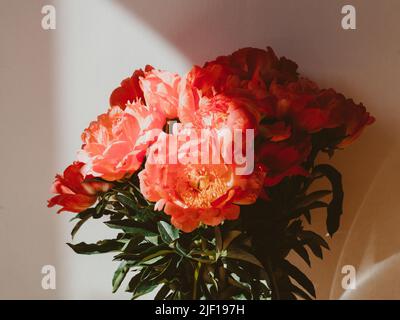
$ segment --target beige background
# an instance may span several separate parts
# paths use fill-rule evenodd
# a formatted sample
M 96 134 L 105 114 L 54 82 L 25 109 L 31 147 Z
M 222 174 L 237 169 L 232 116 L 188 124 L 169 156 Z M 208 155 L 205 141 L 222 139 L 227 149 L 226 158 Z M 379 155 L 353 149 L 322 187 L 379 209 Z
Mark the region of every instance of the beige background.
M 49 186 L 54 174 L 72 161 L 80 144 L 79 136 L 90 120 L 106 109 L 109 92 L 135 68 L 149 64 L 185 74 L 193 63 L 200 64 L 221 54 L 227 54 L 243 46 L 265 47 L 270 44 L 279 55 L 284 55 L 296 61 L 302 73 L 325 87 L 333 87 L 358 101 L 362 101 L 377 118 L 376 124 L 367 130 L 358 142 L 335 157 L 334 164 L 343 173 L 345 189 L 345 212 L 340 230 L 330 242 L 332 248 L 323 261 L 313 259 L 313 269 L 309 273 L 317 288 L 318 299 L 355 298 L 400 298 L 400 267 L 399 202 L 400 161 L 399 142 L 400 121 L 398 112 L 400 68 L 400 0 L 357 0 L 347 1 L 325 0 L 201 0 L 112 1 L 102 0 L 47 0 L 0 0 L 0 170 L 0 298 L 127 298 L 125 294 L 111 295 L 111 275 L 115 267 L 109 256 L 75 256 L 66 245 L 72 225 L 67 222 L 72 215 L 59 216 L 45 207 Z M 57 29 L 52 31 L 41 30 L 41 9 L 44 4 L 55 4 L 57 11 Z M 341 7 L 345 4 L 355 5 L 357 12 L 357 30 L 341 30 Z M 41 288 L 41 267 L 47 264 L 55 265 L 57 272 L 57 289 L 46 291 Z M 357 269 L 357 289 L 343 293 L 341 268 L 349 263 Z M 103 227 L 93 224 L 85 228 L 77 240 L 93 241 L 109 234 Z M 314 218 L 317 229 L 325 234 L 323 213 Z

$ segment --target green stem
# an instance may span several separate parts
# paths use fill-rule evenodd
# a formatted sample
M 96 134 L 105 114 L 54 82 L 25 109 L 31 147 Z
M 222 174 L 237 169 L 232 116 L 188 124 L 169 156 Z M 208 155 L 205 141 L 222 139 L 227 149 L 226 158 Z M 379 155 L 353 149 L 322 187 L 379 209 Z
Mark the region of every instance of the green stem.
M 219 257 L 219 255 L 222 250 L 223 243 L 222 242 L 222 236 L 221 231 L 219 226 L 215 226 L 214 228 L 214 232 L 216 241 L 216 251 L 218 255 Z
M 198 285 L 198 281 L 202 264 L 199 262 L 198 262 L 195 268 L 194 274 L 194 278 L 193 289 L 192 298 L 193 300 L 197 300 L 198 296 L 197 291 Z

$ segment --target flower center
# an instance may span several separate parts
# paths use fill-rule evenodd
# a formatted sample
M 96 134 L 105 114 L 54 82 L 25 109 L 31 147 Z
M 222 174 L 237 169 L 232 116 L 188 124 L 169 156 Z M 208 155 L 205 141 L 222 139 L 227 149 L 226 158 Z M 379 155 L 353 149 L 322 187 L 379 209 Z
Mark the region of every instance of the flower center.
M 195 208 L 210 208 L 213 201 L 214 201 L 226 193 L 232 186 L 232 174 L 230 169 L 225 165 L 205 165 L 201 166 L 197 165 L 189 165 L 183 170 L 178 177 L 177 186 L 176 190 L 179 196 L 184 203 L 190 207 Z

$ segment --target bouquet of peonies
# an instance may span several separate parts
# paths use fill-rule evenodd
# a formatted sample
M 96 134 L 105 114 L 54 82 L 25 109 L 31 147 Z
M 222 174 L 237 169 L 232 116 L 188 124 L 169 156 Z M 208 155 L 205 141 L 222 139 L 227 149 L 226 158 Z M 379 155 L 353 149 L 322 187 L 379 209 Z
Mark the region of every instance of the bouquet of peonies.
M 342 210 L 343 193 L 340 173 L 329 164 L 316 164 L 317 155 L 321 152 L 333 156 L 335 150 L 345 147 L 357 139 L 365 127 L 374 121 L 362 104 L 357 104 L 331 89 L 321 89 L 313 82 L 298 75 L 296 63 L 283 57 L 279 59 L 270 47 L 266 50 L 245 48 L 207 63 L 202 67 L 196 66 L 184 77 L 148 66 L 136 71 L 111 93 L 109 110 L 91 123 L 82 135 L 83 144 L 76 161 L 57 176 L 53 185 L 54 197 L 49 200 L 48 206 L 61 205 L 60 211 L 76 212 L 72 237 L 88 219 L 100 219 L 107 227 L 119 230 L 115 237 L 89 244 L 84 242 L 68 245 L 79 254 L 115 253 L 114 259 L 121 262 L 112 279 L 113 292 L 117 291 L 126 277 L 127 290 L 136 298 L 153 291 L 156 299 L 310 299 L 316 296 L 313 284 L 287 257 L 292 250 L 310 265 L 310 252 L 322 259 L 322 248 L 329 248 L 324 238 L 304 226 L 311 223 L 311 214 L 316 208 L 326 210 L 326 229 L 331 236 L 338 230 Z M 331 186 L 329 190 L 315 190 L 312 183 L 321 178 L 327 178 Z

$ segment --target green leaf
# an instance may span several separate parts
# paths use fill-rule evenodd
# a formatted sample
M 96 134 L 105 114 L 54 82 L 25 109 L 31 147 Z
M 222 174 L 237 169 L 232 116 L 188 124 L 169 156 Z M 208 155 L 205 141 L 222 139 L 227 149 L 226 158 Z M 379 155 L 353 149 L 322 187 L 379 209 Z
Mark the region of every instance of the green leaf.
M 238 230 L 231 230 L 233 231 L 229 231 L 225 236 L 224 234 L 223 244 L 222 246 L 223 250 L 226 250 L 234 239 L 236 239 L 242 232 Z
M 167 274 L 170 270 L 174 273 L 176 272 L 176 268 L 172 264 L 172 259 L 167 259 L 169 258 L 165 257 L 163 258 L 152 265 L 151 266 L 153 272 L 149 278 L 150 281 L 155 281 L 160 282 L 163 278 L 167 278 Z
M 145 239 L 149 242 L 156 246 L 160 244 L 159 242 L 159 238 L 157 234 L 157 236 L 153 235 L 155 236 L 148 235 L 150 236 L 146 236 Z
M 214 233 L 216 249 L 219 254 L 223 249 L 223 244 L 222 239 L 221 230 L 219 226 L 215 226 L 214 229 Z
M 122 249 L 123 252 L 130 253 L 135 253 L 138 248 L 138 246 L 144 239 L 144 237 L 142 235 L 134 234 L 131 239 L 126 243 Z
M 311 242 L 307 242 L 306 244 L 311 250 L 315 256 L 321 259 L 323 259 L 323 254 L 322 250 L 320 246 L 314 242 L 310 241 Z
M 314 299 L 304 291 L 295 285 L 293 283 L 290 287 L 291 291 L 298 296 L 304 299 L 305 300 L 312 300 Z
M 238 263 L 235 262 L 237 261 L 229 261 L 226 265 L 228 270 L 240 277 L 240 282 L 243 283 L 243 282 L 250 283 L 252 279 L 252 278 L 248 272 L 243 268 L 240 267 Z
M 287 229 L 288 233 L 290 233 L 295 235 L 299 233 L 302 229 L 302 221 L 299 219 L 291 222 Z
M 137 222 L 131 219 L 125 219 L 123 220 L 112 220 L 104 222 L 108 227 L 115 229 L 120 229 L 127 233 L 138 234 L 140 234 L 147 237 L 153 237 L 158 236 L 158 234 L 152 231 L 144 229 L 142 226 L 143 224 Z
M 136 202 L 136 201 L 131 198 L 127 197 L 126 195 L 118 194 L 117 196 L 116 194 L 116 199 L 126 207 L 131 208 L 129 209 L 137 210 L 138 206 Z
M 185 250 L 179 243 L 180 242 L 175 242 L 174 244 L 174 248 L 179 255 L 185 258 L 191 258 L 190 254 L 188 254 Z
M 311 214 L 310 210 L 306 210 L 303 214 L 304 214 L 304 216 L 309 224 L 310 224 L 312 223 Z
M 283 260 L 281 265 L 282 267 L 292 279 L 293 279 L 300 285 L 310 294 L 315 298 L 316 296 L 315 289 L 313 283 L 308 279 L 306 275 L 300 271 L 297 267 L 293 265 L 289 262 L 287 260 Z
M 310 211 L 314 209 L 325 208 L 329 205 L 324 202 L 320 201 L 316 201 L 304 207 L 300 207 L 296 209 L 292 212 L 289 212 L 289 218 L 291 219 L 300 217 L 303 213 L 309 223 L 311 223 L 311 218 Z
M 160 245 L 158 246 L 152 246 L 149 248 L 138 254 L 121 254 L 116 256 L 115 259 L 120 259 L 131 260 L 136 261 L 135 265 L 143 265 L 147 262 L 148 263 L 154 259 L 155 258 L 161 257 L 176 252 L 165 245 Z
M 170 291 L 169 285 L 168 284 L 164 284 L 160 289 L 154 298 L 154 300 L 163 300 L 167 296 Z
M 88 244 L 84 242 L 79 242 L 81 243 L 75 244 L 67 243 L 67 245 L 71 247 L 76 253 L 81 254 L 95 254 L 111 252 L 116 251 L 120 251 L 124 245 L 124 243 L 115 239 L 111 239 L 113 240 L 104 240 L 100 241 L 95 244 Z
M 306 240 L 312 241 L 328 250 L 330 249 L 328 243 L 318 234 L 310 230 L 303 230 L 299 235 L 301 239 Z
M 304 229 L 299 235 L 299 237 L 305 245 L 307 245 L 312 251 L 314 255 L 321 259 L 323 258 L 323 256 L 322 247 L 323 247 L 329 250 L 329 246 L 327 242 L 319 235 L 312 231 L 308 231 L 308 230 L 304 231 Z
M 311 263 L 309 255 L 307 251 L 301 244 L 297 244 L 297 245 L 293 247 L 293 250 L 306 262 L 309 267 L 311 267 Z
M 132 265 L 124 261 L 120 264 L 115 272 L 112 280 L 112 284 L 113 288 L 112 292 L 115 293 L 118 289 L 125 278 L 130 269 L 131 266 Z
M 98 203 L 95 208 L 95 211 L 92 216 L 93 216 L 94 219 L 98 219 L 102 217 L 107 205 L 107 201 L 105 201 L 103 200 Z
M 173 242 L 179 238 L 179 230 L 173 226 L 168 223 L 164 221 L 159 221 L 157 224 L 159 232 L 164 243 L 168 244 L 168 245 Z
M 142 281 L 147 280 L 147 278 L 151 276 L 152 272 L 153 271 L 151 267 L 146 267 L 148 266 L 144 267 L 143 267 L 140 272 L 141 276 L 140 280 Z
M 71 234 L 72 240 L 76 234 L 80 228 L 81 228 L 83 224 L 91 218 L 91 215 L 88 214 L 88 215 L 83 216 L 75 225 L 71 232 Z
M 302 208 L 307 207 L 318 200 L 319 200 L 331 194 L 333 192 L 330 190 L 319 190 L 306 195 L 300 199 L 301 200 L 297 203 L 295 208 Z
M 92 207 L 80 212 L 73 218 L 70 221 L 77 219 L 85 219 L 92 216 L 96 213 L 96 209 Z
M 140 282 L 133 292 L 132 300 L 136 299 L 141 296 L 151 292 L 152 291 L 159 285 L 157 284 L 149 284 L 148 282 L 144 281 L 142 282 Z
M 251 298 L 251 289 L 250 285 L 246 283 L 242 283 L 237 276 L 231 275 L 232 276 L 228 278 L 228 282 L 231 286 L 236 287 L 242 291 L 242 292 L 246 297 L 246 298 L 250 300 Z M 221 294 L 226 295 L 225 291 Z M 233 293 L 236 294 L 237 294 L 237 292 Z
M 327 219 L 326 223 L 328 231 L 331 236 L 338 230 L 340 223 L 340 218 L 343 212 L 343 199 L 344 195 L 343 190 L 341 174 L 333 167 L 327 164 L 323 164 L 315 167 L 313 173 L 322 173 L 330 182 L 332 186 L 332 199 L 328 206 L 327 211 Z
M 261 268 L 263 268 L 263 266 L 259 260 L 253 255 L 248 252 L 236 247 L 231 247 L 227 252 L 227 253 L 226 257 L 237 260 L 240 260 L 248 262 L 258 266 Z
M 138 272 L 131 278 L 125 291 L 128 292 L 134 292 L 134 291 L 139 284 L 140 282 L 141 276 L 141 272 Z

